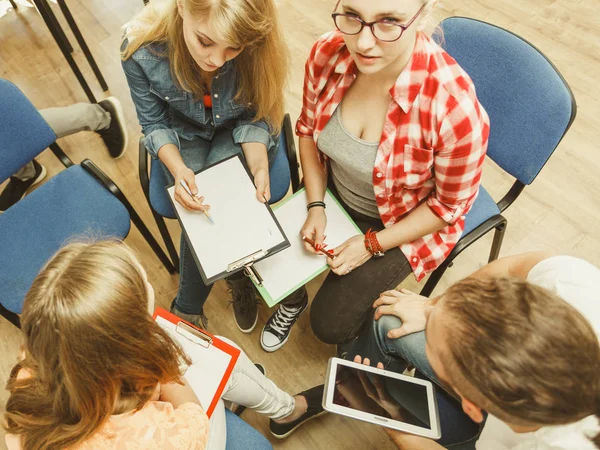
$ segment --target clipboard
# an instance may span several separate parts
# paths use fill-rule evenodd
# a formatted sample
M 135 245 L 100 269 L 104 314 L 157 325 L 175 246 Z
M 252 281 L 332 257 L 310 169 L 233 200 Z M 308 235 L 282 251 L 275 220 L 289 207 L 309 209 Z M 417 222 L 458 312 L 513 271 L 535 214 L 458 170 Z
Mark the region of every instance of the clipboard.
M 153 318 L 173 339 L 179 343 L 186 353 L 192 360 L 192 364 L 185 369 L 185 375 L 188 382 L 200 400 L 202 407 L 210 418 L 222 394 L 240 354 L 241 350 L 214 336 L 209 333 L 194 326 L 162 308 L 156 308 Z
M 274 212 L 286 232 L 292 239 L 290 246 L 275 256 L 259 262 L 255 264 L 255 269 L 262 274 L 262 284 L 254 283 L 257 289 L 269 307 L 274 306 L 293 292 L 329 268 L 325 256 L 320 254 L 314 255 L 305 251 L 303 242 L 300 235 L 300 231 L 306 219 L 306 208 L 307 200 L 304 188 L 277 205 Z M 363 234 L 360 229 L 331 192 L 328 188 L 324 198 L 327 216 L 326 242 L 331 249 L 340 245 L 350 237 Z
M 268 203 L 260 203 L 256 198 L 256 191 L 251 174 L 243 158 L 237 154 L 195 172 L 199 194 L 205 197 L 205 203 L 211 205 L 210 213 L 215 222 L 211 224 L 202 213 L 186 211 L 174 198 L 174 184 L 168 185 L 166 189 L 182 228 L 183 235 L 187 242 L 205 285 L 209 285 L 243 269 L 256 285 L 262 285 L 262 278 L 253 265 L 257 262 L 290 247 L 290 242 Z

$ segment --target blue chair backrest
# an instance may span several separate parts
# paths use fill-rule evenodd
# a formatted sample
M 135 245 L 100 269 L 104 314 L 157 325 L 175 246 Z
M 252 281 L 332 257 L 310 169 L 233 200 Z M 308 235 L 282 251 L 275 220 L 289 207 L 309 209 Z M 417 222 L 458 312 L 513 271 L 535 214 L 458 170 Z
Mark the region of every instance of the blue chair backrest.
M 56 135 L 25 95 L 12 83 L 4 79 L 0 79 L 0 183 L 7 179 L 56 140 Z
M 441 22 L 443 34 L 441 45 L 471 77 L 475 85 L 478 97 L 490 117 L 490 134 L 487 155 L 503 169 L 524 184 L 530 184 L 535 178 L 555 149 L 568 129 L 576 114 L 576 104 L 570 88 L 559 72 L 541 52 L 521 38 L 506 30 L 478 20 L 458 17 L 450 17 Z

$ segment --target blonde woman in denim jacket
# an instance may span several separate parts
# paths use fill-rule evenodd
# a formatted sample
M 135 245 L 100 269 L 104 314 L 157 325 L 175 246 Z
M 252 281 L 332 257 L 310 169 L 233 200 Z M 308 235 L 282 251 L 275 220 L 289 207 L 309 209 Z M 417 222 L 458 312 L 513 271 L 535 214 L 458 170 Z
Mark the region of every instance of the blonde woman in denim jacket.
M 149 5 L 128 24 L 121 50 L 123 65 L 148 152 L 161 161 L 169 180 L 175 182 L 175 199 L 187 209 L 201 211 L 210 205 L 195 203 L 179 183 L 185 179 L 193 194 L 200 196 L 194 180 L 194 171 L 238 153 L 242 153 L 254 177 L 257 199 L 262 202 L 270 200 L 269 167 L 276 153 L 279 132 L 284 114 L 283 91 L 287 73 L 287 53 L 277 21 L 275 5 L 272 0 L 228 0 L 217 2 L 206 0 L 170 0 Z M 205 286 L 186 243 L 182 237 L 179 291 L 172 305 L 172 312 L 198 325 L 206 327 L 207 321 L 203 313 L 203 305 L 212 287 Z M 250 281 L 242 275 L 226 280 L 232 292 L 235 321 L 242 332 L 250 333 L 257 322 L 257 309 L 254 290 Z

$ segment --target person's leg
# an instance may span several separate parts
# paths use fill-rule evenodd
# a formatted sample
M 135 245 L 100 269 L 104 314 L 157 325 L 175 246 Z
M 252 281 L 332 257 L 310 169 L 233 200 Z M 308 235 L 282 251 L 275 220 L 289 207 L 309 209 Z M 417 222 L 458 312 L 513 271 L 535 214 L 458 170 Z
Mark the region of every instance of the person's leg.
M 330 272 L 313 300 L 310 313 L 312 329 L 316 336 L 324 342 L 332 344 L 344 344 L 356 337 L 367 320 L 371 318 L 373 313 L 372 304 L 383 291 L 393 289 L 411 273 L 412 269 L 404 254 L 396 247 L 387 251 L 384 257 L 378 258 L 374 257 L 361 266 L 346 275 L 340 276 Z M 372 220 L 364 220 L 355 218 L 356 223 L 363 232 L 374 225 Z
M 205 286 L 185 236 L 182 234 L 180 246 L 180 275 L 178 292 L 173 302 L 172 307 L 173 312 L 183 318 L 199 326 L 206 327 L 206 321 L 203 315 L 203 306 L 213 286 Z M 189 142 L 181 138 L 181 147 L 180 152 L 183 160 L 187 167 L 194 171 L 199 170 L 205 166 L 211 143 L 200 138 Z M 173 177 L 164 165 L 162 166 L 169 183 L 173 183 Z
M 36 175 L 36 170 L 34 162 L 34 160 L 32 160 L 16 172 L 13 176 L 18 179 L 22 181 L 26 181 L 32 178 Z
M 273 447 L 267 439 L 255 429 L 239 417 L 231 412 L 226 411 L 226 450 L 272 450 Z M 210 447 L 208 450 L 212 450 Z
M 230 378 L 221 398 L 223 399 L 250 408 L 275 420 L 284 418 L 293 413 L 296 406 L 296 403 L 293 397 L 279 388 L 275 383 L 268 378 L 252 363 L 246 354 L 242 351 L 235 365 Z M 223 337 L 218 337 L 236 347 L 235 343 Z
M 29 189 L 33 186 L 41 182 L 45 177 L 47 173 L 46 168 L 40 164 L 36 160 L 32 160 L 19 170 L 12 176 L 10 178 L 6 186 L 0 193 L 0 212 L 5 211 L 24 197 Z
M 122 156 L 127 146 L 127 134 L 122 107 L 117 97 L 110 97 L 96 104 L 88 103 L 79 103 L 64 107 L 58 107 L 41 110 L 39 112 L 53 130 L 58 139 L 81 131 L 95 131 L 100 135 L 113 159 Z
M 39 111 L 42 116 L 52 129 L 58 138 L 60 138 L 82 131 L 96 131 L 108 128 L 111 121 L 111 115 L 98 104 L 84 103 L 79 103 L 68 106 L 44 109 Z

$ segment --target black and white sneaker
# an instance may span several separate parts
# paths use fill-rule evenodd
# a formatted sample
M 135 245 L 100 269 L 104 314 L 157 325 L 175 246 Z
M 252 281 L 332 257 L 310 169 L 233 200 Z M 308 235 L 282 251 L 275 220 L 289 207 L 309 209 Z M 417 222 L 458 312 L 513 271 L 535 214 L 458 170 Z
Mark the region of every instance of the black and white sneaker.
M 261 334 L 261 345 L 264 350 L 268 352 L 274 352 L 283 346 L 289 338 L 290 332 L 292 327 L 302 313 L 308 306 L 308 298 L 305 290 L 304 293 L 304 301 L 299 307 L 291 307 L 281 304 L 277 310 L 270 318 L 264 327 Z
M 26 180 L 22 180 L 14 176 L 10 177 L 9 181 L 4 189 L 0 194 L 0 212 L 4 212 L 10 207 L 15 204 L 24 197 L 29 189 L 39 183 L 45 178 L 47 171 L 45 167 L 40 164 L 34 159 L 32 162 L 35 169 L 35 174 L 30 178 Z
M 97 132 L 103 140 L 112 158 L 117 159 L 123 155 L 127 146 L 127 134 L 122 107 L 120 101 L 115 97 L 110 97 L 99 102 L 98 105 L 111 115 L 111 121 L 109 127 L 103 130 L 98 130 Z
M 310 420 L 320 416 L 326 413 L 322 405 L 324 390 L 324 385 L 320 385 L 314 387 L 299 394 L 298 395 L 304 396 L 307 402 L 307 409 L 305 413 L 297 419 L 291 422 L 285 423 L 278 423 L 270 419 L 270 423 L 269 427 L 272 435 L 279 439 L 283 439 L 289 436 L 297 429 L 305 423 Z

